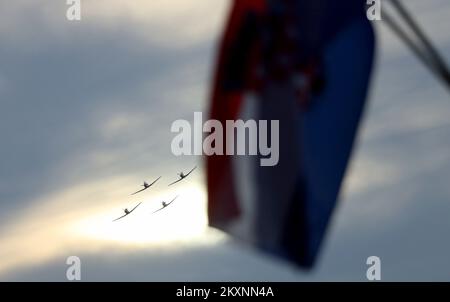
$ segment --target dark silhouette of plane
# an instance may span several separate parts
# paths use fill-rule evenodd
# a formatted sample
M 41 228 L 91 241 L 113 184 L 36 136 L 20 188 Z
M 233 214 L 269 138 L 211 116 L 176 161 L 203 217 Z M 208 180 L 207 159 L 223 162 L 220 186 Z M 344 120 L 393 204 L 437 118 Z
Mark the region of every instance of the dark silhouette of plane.
M 172 185 L 182 180 L 192 173 L 192 171 L 194 171 L 197 167 L 196 165 L 194 168 L 190 170 L 187 174 L 182 173 L 184 172 L 178 173 L 178 174 L 180 178 L 177 180 L 169 184 L 168 186 Z
M 171 201 L 167 203 L 164 201 L 162 201 L 162 207 L 152 213 L 153 214 L 161 210 L 162 210 L 171 204 L 178 196 L 178 194 L 176 197 L 171 200 Z
M 126 207 L 124 210 L 125 214 L 122 216 L 114 220 L 113 221 L 113 222 L 123 218 L 132 213 L 141 203 L 141 201 L 139 204 L 135 206 L 132 210 L 128 210 Z
M 143 185 L 142 185 L 144 188 L 133 193 L 130 195 L 133 195 L 143 191 L 147 189 L 153 185 L 155 183 L 161 178 L 161 176 L 159 177 L 154 181 L 150 184 L 148 184 L 148 183 L 144 181 Z

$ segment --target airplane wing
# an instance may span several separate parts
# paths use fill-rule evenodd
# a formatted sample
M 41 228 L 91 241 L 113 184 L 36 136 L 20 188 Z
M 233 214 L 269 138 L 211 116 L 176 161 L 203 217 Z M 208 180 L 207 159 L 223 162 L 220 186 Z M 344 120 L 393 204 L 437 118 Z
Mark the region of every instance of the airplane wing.
M 138 193 L 147 189 L 148 187 L 141 189 L 131 194 L 132 195 L 134 195 Z
M 184 179 L 182 178 L 179 179 L 169 184 L 168 186 L 170 186 Z
M 124 215 L 120 217 L 113 220 L 114 223 L 116 221 L 123 218 L 129 214 L 124 214 Z
M 170 201 L 166 206 L 166 207 L 172 203 L 178 196 L 178 195 Z
M 149 188 L 151 186 L 158 181 L 161 177 L 162 176 L 159 177 L 148 186 Z
M 158 209 L 151 214 L 153 214 L 165 208 L 166 207 L 162 207 Z
M 135 206 L 129 213 L 130 214 L 143 202 L 141 202 Z
M 195 167 L 188 172 L 185 176 L 186 177 L 194 171 L 197 167 L 196 165 Z

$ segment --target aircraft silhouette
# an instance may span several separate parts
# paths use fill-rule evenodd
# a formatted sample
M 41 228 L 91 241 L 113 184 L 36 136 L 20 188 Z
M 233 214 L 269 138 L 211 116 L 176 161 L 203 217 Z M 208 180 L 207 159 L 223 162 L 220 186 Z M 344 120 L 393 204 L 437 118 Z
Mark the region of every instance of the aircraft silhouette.
M 162 207 L 152 213 L 153 214 L 161 210 L 162 210 L 171 204 L 178 196 L 178 194 L 176 197 L 171 200 L 171 201 L 167 203 L 164 201 L 162 201 Z
M 132 210 L 128 210 L 126 207 L 124 210 L 125 214 L 122 216 L 114 220 L 113 221 L 113 222 L 123 218 L 127 216 L 133 212 L 141 203 L 141 201 L 139 204 L 135 206 Z
M 148 183 L 144 181 L 143 185 L 141 185 L 145 187 L 144 188 L 133 193 L 130 195 L 134 195 L 147 189 L 153 185 L 155 183 L 161 178 L 161 176 L 159 177 L 154 181 L 150 184 L 148 184 Z
M 190 170 L 187 174 L 182 173 L 184 172 L 178 173 L 178 174 L 180 178 L 177 180 L 169 184 L 168 186 L 172 185 L 184 179 L 185 178 L 194 171 L 197 167 L 196 165 L 194 168 Z

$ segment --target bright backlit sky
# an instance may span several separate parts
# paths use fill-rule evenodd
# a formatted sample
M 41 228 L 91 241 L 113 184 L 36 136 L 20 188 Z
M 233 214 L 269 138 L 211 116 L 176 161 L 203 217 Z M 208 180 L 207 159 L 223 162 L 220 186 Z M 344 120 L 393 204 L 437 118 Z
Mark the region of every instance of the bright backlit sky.
M 216 280 L 365 280 L 366 257 L 373 255 L 381 256 L 383 280 L 450 280 L 450 242 L 447 235 L 450 228 L 450 151 L 450 99 L 448 93 L 392 35 L 381 22 L 377 26 L 378 51 L 369 106 L 339 206 L 316 269 L 311 272 L 304 272 L 259 254 L 232 241 L 220 232 L 207 228 L 204 176 L 201 157 L 175 157 L 170 153 L 171 123 L 176 119 L 193 120 L 193 112 L 205 109 L 215 47 L 229 4 L 227 0 L 133 1 L 82 1 L 82 22 L 75 23 L 65 20 L 66 1 L 18 0 L 0 2 L 0 242 L 0 280 L 65 280 L 66 258 L 75 254 L 82 259 L 83 280 L 211 281 Z M 412 0 L 405 2 L 450 61 L 450 3 L 446 0 Z M 190 170 L 195 164 L 200 167 L 187 179 L 172 187 L 166 185 L 176 179 L 178 172 Z M 161 180 L 150 189 L 130 197 L 144 181 L 150 182 L 160 176 Z M 122 215 L 123 208 L 133 208 L 138 202 L 144 202 L 133 214 L 115 223 L 110 221 Z M 152 215 L 163 200 L 168 201 L 177 195 L 178 199 L 165 210 Z

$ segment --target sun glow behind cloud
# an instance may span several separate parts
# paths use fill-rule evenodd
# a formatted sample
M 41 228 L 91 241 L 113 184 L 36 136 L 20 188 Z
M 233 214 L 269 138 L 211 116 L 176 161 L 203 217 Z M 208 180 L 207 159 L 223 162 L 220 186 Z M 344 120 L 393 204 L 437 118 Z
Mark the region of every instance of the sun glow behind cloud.
M 196 186 L 186 185 L 180 189 L 170 192 L 165 192 L 151 198 L 151 200 L 145 200 L 134 212 L 122 219 L 112 223 L 112 217 L 120 217 L 123 213 L 119 208 L 114 211 L 105 211 L 79 220 L 71 226 L 71 230 L 75 235 L 103 241 L 112 241 L 121 243 L 136 244 L 145 244 L 149 243 L 153 244 L 170 243 L 176 241 L 183 241 L 197 238 L 205 232 L 207 222 L 205 210 L 205 195 L 203 190 Z M 169 201 L 173 199 L 178 194 L 178 198 L 170 205 L 164 209 L 156 213 L 152 213 L 161 207 L 161 201 Z
M 0 232 L 0 275 L 6 274 L 9 270 L 44 262 L 56 256 L 67 256 L 73 252 L 85 252 L 116 248 L 124 249 L 147 248 L 164 248 L 169 249 L 177 247 L 179 243 L 191 244 L 195 242 L 215 242 L 207 230 L 206 201 L 204 188 L 195 182 L 195 178 L 187 179 L 176 186 L 168 187 L 164 182 L 130 198 L 128 190 L 133 187 L 128 177 L 120 177 L 76 186 L 36 200 L 37 208 L 31 208 L 7 228 Z M 115 222 L 112 221 L 123 214 L 123 207 L 133 208 L 139 202 L 143 202 L 135 211 L 125 218 Z M 169 201 L 179 194 L 177 199 L 165 209 L 153 214 L 155 210 L 161 207 L 161 201 Z M 124 185 L 118 185 L 121 181 Z

